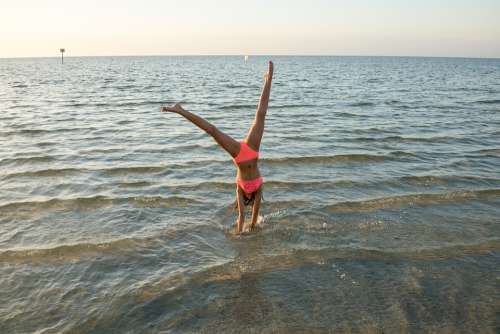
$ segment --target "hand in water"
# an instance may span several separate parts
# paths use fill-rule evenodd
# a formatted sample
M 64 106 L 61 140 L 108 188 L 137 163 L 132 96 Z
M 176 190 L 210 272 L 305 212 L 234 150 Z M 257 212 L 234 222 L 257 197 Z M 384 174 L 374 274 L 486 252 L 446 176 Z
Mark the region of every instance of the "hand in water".
M 269 60 L 268 71 L 264 76 L 265 81 L 270 81 L 272 79 L 273 73 L 273 63 L 274 62 L 270 61 Z
M 236 235 L 240 235 L 243 232 L 244 222 L 243 222 L 238 219 L 236 223 L 235 229 L 235 233 Z
M 176 103 L 176 104 L 172 106 L 166 107 L 165 106 L 161 107 L 161 111 L 164 112 L 177 112 L 184 111 L 180 103 Z

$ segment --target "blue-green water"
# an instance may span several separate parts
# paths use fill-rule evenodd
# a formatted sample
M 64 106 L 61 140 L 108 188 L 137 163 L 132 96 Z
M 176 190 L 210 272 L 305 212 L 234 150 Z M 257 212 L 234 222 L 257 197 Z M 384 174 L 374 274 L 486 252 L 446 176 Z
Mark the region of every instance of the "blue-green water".
M 177 115 L 158 112 L 161 105 L 182 101 L 185 108 L 202 116 L 236 139 L 242 139 L 252 122 L 268 57 L 251 57 L 246 64 L 242 57 L 106 57 L 98 58 L 67 58 L 62 66 L 59 59 L 0 59 L 0 333 L 182 333 L 186 332 L 291 333 L 356 332 L 367 333 L 446 333 L 469 332 L 494 333 L 499 329 L 500 238 L 500 60 L 474 59 L 366 57 L 274 57 L 275 75 L 262 145 L 260 168 L 265 180 L 262 230 L 242 237 L 234 236 L 235 169 L 228 155 L 207 135 Z

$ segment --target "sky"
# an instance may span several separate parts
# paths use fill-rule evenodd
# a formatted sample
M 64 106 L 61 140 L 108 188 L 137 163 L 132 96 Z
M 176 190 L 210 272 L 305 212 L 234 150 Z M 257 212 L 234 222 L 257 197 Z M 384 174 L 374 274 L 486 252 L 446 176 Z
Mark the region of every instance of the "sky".
M 260 55 L 373 55 L 482 57 L 500 58 L 500 0 L 412 0 L 247 0 L 99 0 L 0 0 L 0 57 L 27 57 L 58 56 L 60 47 L 66 48 L 66 56 L 147 55 Z

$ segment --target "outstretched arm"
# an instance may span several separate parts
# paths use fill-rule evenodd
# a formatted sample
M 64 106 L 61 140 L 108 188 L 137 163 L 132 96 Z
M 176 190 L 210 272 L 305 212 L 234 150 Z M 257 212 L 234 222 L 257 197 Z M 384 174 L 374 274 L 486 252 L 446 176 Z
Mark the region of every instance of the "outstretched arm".
M 239 143 L 231 137 L 218 129 L 212 124 L 207 121 L 201 117 L 194 114 L 183 109 L 179 103 L 177 103 L 173 106 L 167 107 L 162 107 L 161 110 L 163 112 L 171 112 L 176 113 L 182 116 L 187 119 L 213 137 L 216 142 L 230 154 L 233 158 L 236 157 L 239 151 Z

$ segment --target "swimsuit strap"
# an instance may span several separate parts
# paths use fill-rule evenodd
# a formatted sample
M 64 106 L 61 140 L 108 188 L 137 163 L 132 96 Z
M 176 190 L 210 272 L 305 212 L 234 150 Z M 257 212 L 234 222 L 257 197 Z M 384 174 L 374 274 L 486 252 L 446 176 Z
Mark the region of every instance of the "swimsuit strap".
M 235 162 L 238 163 L 251 160 L 256 159 L 259 157 L 259 152 L 254 150 L 248 146 L 248 145 L 245 141 L 241 141 L 243 142 L 240 142 L 240 150 L 238 154 L 234 159 Z

